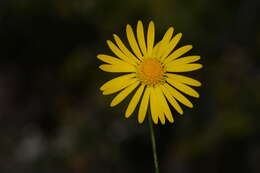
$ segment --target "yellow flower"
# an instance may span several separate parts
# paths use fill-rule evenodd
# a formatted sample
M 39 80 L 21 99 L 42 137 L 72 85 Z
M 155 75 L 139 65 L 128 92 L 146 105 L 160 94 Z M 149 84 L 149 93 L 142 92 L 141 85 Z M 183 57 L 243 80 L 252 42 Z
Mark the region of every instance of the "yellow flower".
M 194 79 L 177 74 L 175 73 L 193 71 L 202 68 L 202 65 L 194 62 L 199 60 L 201 56 L 189 56 L 178 58 L 187 52 L 192 49 L 192 45 L 188 45 L 181 47 L 174 51 L 173 51 L 183 34 L 179 33 L 173 36 L 173 27 L 169 28 L 163 37 L 161 41 L 154 45 L 155 39 L 155 28 L 152 20 L 149 24 L 147 33 L 147 37 L 146 41 L 142 22 L 138 20 L 136 31 L 137 29 L 137 40 L 134 34 L 132 27 L 129 25 L 126 26 L 126 33 L 129 44 L 133 52 L 128 49 L 117 35 L 114 34 L 115 43 L 109 40 L 107 42 L 108 46 L 115 55 L 115 56 L 100 54 L 96 57 L 106 63 L 100 66 L 100 69 L 107 72 L 120 73 L 127 73 L 111 80 L 102 85 L 100 89 L 103 93 L 103 95 L 107 95 L 119 92 L 112 101 L 110 105 L 111 107 L 115 106 L 121 102 L 132 92 L 136 90 L 126 110 L 125 115 L 127 118 L 133 113 L 139 102 L 140 104 L 138 115 L 138 122 L 141 123 L 144 121 L 147 111 L 149 103 L 153 122 L 157 124 L 159 119 L 162 124 L 165 124 L 165 119 L 172 123 L 174 120 L 170 109 L 168 103 L 172 105 L 179 114 L 183 114 L 183 110 L 177 101 L 192 109 L 193 105 L 181 92 L 182 92 L 190 96 L 198 98 L 200 94 L 189 86 L 201 86 L 200 82 Z

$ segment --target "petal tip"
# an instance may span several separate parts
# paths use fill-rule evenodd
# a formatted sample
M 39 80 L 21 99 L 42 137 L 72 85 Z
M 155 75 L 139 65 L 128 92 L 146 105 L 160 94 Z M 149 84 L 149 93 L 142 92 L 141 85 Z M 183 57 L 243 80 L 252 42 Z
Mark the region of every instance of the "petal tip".
M 175 29 L 173 28 L 175 27 L 171 26 L 170 25 L 169 30 L 173 30 L 172 31 Z
M 104 95 L 108 95 L 111 94 L 107 91 L 104 91 L 104 89 L 102 94 Z
M 103 92 L 105 88 L 104 84 L 98 89 Z
M 96 56 L 99 60 L 100 59 L 102 55 L 101 54 L 97 54 Z
M 110 108 L 111 107 L 117 106 L 116 105 L 113 100 L 110 104 Z
M 149 25 L 154 25 L 154 21 L 152 19 L 149 23 Z
M 127 30 L 131 29 L 131 25 L 129 24 L 127 24 L 126 27 Z
M 181 38 L 183 34 L 182 33 L 178 33 L 177 36 Z
M 164 121 L 160 123 L 163 125 L 165 125 L 165 121 Z
M 103 65 L 100 65 L 99 67 L 102 71 L 103 69 Z
M 141 124 L 143 124 L 144 120 L 145 119 L 138 119 L 138 123 Z
M 127 109 L 125 113 L 125 118 L 129 118 L 131 114 Z
M 169 121 L 170 123 L 174 123 L 174 119 L 170 119 Z
M 143 24 L 141 20 L 138 20 L 137 24 L 140 25 L 142 25 Z
M 198 94 L 197 94 L 193 97 L 198 98 L 201 96 Z
M 158 118 L 157 120 L 153 119 L 153 123 L 157 125 L 158 123 Z
M 101 71 L 106 71 L 106 68 L 107 64 L 103 64 L 99 66 L 99 69 L 103 70 Z
M 106 40 L 106 42 L 109 46 L 112 42 L 111 40 Z

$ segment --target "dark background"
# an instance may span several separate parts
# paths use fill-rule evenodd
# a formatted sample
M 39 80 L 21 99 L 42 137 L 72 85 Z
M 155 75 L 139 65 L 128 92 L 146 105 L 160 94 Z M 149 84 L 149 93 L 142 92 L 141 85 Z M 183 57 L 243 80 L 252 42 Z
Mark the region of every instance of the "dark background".
M 155 21 L 157 42 L 169 26 L 175 26 L 175 33 L 181 32 L 185 35 L 178 46 L 192 43 L 194 47 L 192 53 L 201 55 L 204 69 L 189 74 L 204 83 L 202 87 L 198 89 L 201 95 L 199 99 L 191 99 L 195 106 L 193 109 L 184 108 L 184 116 L 179 116 L 174 109 L 175 123 L 156 127 L 161 173 L 260 173 L 260 108 L 260 43 L 259 0 L 154 0 L 129 0 L 125 1 L 119 0 L 0 0 L 0 169 L 0 173 L 50 173 L 54 172 L 73 173 L 112 173 L 153 172 L 153 163 L 149 133 L 146 120 L 141 126 L 137 122 L 137 113 L 125 120 L 124 113 L 129 99 L 115 108 L 109 108 L 109 104 L 113 96 L 102 96 L 98 89 L 106 81 L 115 76 L 102 72 L 97 67 L 102 63 L 95 57 L 99 53 L 111 54 L 105 42 L 108 39 L 112 39 L 112 34 L 116 33 L 126 41 L 125 28 L 127 22 L 134 27 L 140 18 L 146 26 L 151 19 Z

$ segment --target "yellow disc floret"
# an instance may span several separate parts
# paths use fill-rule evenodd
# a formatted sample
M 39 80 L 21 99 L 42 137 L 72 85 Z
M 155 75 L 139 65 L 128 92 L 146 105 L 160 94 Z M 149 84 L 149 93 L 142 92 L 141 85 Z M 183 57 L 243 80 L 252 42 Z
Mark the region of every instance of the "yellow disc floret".
M 144 61 L 140 63 L 138 67 L 137 68 L 137 76 L 142 83 L 147 85 L 151 85 L 154 86 L 158 84 L 164 83 L 164 68 L 161 62 L 154 58 L 146 58 L 148 59 L 144 59 Z

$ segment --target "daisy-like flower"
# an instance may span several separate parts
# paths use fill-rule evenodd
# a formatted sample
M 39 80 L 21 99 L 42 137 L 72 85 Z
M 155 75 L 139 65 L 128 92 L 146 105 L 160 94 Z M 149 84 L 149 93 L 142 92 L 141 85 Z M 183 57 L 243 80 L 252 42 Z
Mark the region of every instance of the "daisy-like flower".
M 201 86 L 200 82 L 194 79 L 177 74 L 177 73 L 193 71 L 202 68 L 202 64 L 194 63 L 200 59 L 200 56 L 190 56 L 180 57 L 192 49 L 192 45 L 187 45 L 174 50 L 174 49 L 182 36 L 181 32 L 173 36 L 174 27 L 170 27 L 166 32 L 162 39 L 155 45 L 155 29 L 153 21 L 149 23 L 146 40 L 142 22 L 138 20 L 136 31 L 136 38 L 132 27 L 129 25 L 126 26 L 126 33 L 129 44 L 132 50 L 132 52 L 128 49 L 118 36 L 114 34 L 115 43 L 109 40 L 106 42 L 115 56 L 101 54 L 97 55 L 97 58 L 106 63 L 100 66 L 100 69 L 107 72 L 118 73 L 125 73 L 103 84 L 100 89 L 103 93 L 103 95 L 107 95 L 117 93 L 110 105 L 112 107 L 117 105 L 125 99 L 130 93 L 135 92 L 126 110 L 125 115 L 128 118 L 134 111 L 139 103 L 138 122 L 142 123 L 144 120 L 148 109 L 148 105 L 150 105 L 152 119 L 155 124 L 158 124 L 158 119 L 164 125 L 167 118 L 171 124 L 174 120 L 168 103 L 170 103 L 179 114 L 183 114 L 183 111 L 179 104 L 181 103 L 188 107 L 192 108 L 193 104 L 181 93 L 194 97 L 199 98 L 199 93 L 189 86 Z

